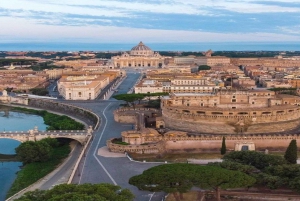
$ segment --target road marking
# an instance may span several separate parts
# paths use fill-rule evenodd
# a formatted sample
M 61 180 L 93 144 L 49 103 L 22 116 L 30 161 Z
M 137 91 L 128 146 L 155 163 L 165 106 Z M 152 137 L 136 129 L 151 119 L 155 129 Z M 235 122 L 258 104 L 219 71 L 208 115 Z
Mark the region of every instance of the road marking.
M 154 196 L 155 192 L 152 194 L 151 195 L 149 201 L 151 201 L 152 197 Z
M 114 184 L 115 185 L 117 185 L 116 181 L 114 180 L 107 170 L 100 161 L 97 157 L 96 154 L 98 148 L 103 135 L 105 130 L 106 130 L 107 122 L 107 118 L 105 114 L 106 109 L 110 106 L 111 103 L 109 103 L 105 108 L 102 113 L 105 119 L 105 124 L 103 129 L 101 133 L 96 147 L 94 151 L 94 155 L 93 153 L 94 158 L 98 161 L 99 164 L 103 169 Z
M 107 118 L 105 114 L 104 113 L 108 107 L 109 107 L 111 103 L 109 103 L 105 108 L 102 113 L 105 119 L 105 124 L 103 129 L 101 133 L 95 149 L 93 155 L 95 159 L 96 159 L 99 164 L 103 169 L 108 176 L 110 178 L 114 185 L 118 185 L 117 184 L 113 178 L 112 177 L 107 170 L 96 156 L 96 152 L 98 148 L 100 143 L 105 130 L 106 130 L 107 122 Z M 81 181 L 83 170 L 85 166 L 86 161 L 86 157 L 84 161 L 84 162 L 80 176 L 79 185 L 81 182 Z M 89 152 L 92 145 L 89 148 L 88 152 L 87 153 Z M 102 126 L 99 126 L 97 130 L 100 130 L 98 129 Z

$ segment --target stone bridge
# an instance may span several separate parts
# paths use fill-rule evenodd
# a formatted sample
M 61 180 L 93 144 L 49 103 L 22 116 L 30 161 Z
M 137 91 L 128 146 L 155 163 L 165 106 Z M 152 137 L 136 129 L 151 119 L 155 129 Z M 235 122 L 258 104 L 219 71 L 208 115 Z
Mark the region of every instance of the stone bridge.
M 6 131 L 0 132 L 0 139 L 2 138 L 13 139 L 21 142 L 32 141 L 38 141 L 42 139 L 50 137 L 51 138 L 67 138 L 75 140 L 79 142 L 83 145 L 84 145 L 91 136 L 93 131 L 92 126 L 91 126 L 86 130 L 59 130 L 43 131 L 39 131 L 37 127 L 36 126 L 33 130 L 25 131 Z

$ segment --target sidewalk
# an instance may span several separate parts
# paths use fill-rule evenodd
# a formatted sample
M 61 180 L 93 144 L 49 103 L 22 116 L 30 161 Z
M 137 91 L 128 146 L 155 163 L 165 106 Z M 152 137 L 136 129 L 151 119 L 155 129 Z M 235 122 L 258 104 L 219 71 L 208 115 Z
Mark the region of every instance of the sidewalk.
M 110 88 L 108 90 L 105 94 L 103 98 L 103 100 L 107 100 L 111 98 L 111 97 L 114 93 L 115 91 L 126 78 L 127 76 L 123 77 L 122 77 L 114 84 L 116 85 L 114 85 Z

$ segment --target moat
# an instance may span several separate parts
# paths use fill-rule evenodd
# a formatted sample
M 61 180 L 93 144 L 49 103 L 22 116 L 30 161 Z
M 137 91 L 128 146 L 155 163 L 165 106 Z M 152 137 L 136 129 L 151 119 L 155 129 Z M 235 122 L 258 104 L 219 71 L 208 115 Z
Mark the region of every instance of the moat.
M 46 125 L 45 125 L 42 117 L 36 115 L 20 113 L 21 112 L 12 112 L 6 109 L 0 108 L 0 131 L 27 131 L 34 128 L 34 126 L 38 126 L 38 130 L 46 130 Z M 22 163 L 18 162 L 1 162 L 0 167 L 0 200 L 5 200 L 6 193 L 9 189 L 13 182 L 16 177 L 16 173 L 20 170 Z M 8 139 L 0 139 L 0 153 L 5 154 L 15 154 L 15 148 L 21 143 L 14 140 Z

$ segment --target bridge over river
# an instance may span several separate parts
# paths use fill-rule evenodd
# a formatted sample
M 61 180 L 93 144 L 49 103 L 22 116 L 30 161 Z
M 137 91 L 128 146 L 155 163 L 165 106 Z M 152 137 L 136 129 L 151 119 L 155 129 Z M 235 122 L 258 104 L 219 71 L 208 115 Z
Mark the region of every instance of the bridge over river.
M 91 126 L 86 130 L 59 130 L 43 131 L 39 131 L 37 127 L 31 130 L 27 131 L 4 131 L 0 132 L 0 139 L 2 138 L 13 139 L 21 142 L 32 141 L 38 141 L 42 139 L 50 137 L 51 138 L 67 138 L 75 140 L 79 142 L 83 145 L 84 145 L 91 136 L 93 131 L 92 126 Z

